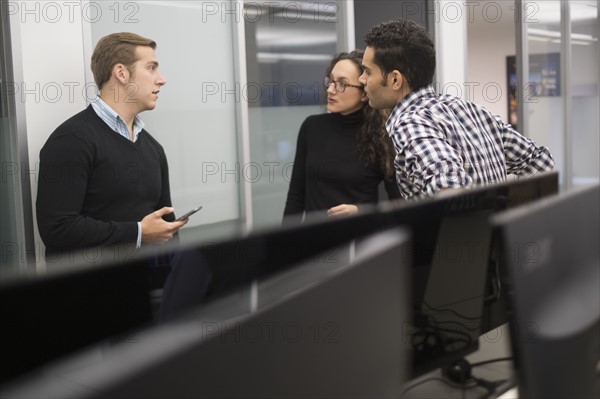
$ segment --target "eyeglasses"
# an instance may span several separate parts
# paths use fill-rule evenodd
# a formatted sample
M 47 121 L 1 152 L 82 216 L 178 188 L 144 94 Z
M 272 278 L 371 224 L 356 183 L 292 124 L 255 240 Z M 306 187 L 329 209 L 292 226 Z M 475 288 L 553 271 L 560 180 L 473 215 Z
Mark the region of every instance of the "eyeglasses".
M 343 82 L 344 81 L 335 81 L 329 77 L 325 77 L 324 80 L 324 84 L 326 88 L 330 88 L 330 85 L 334 84 L 335 90 L 340 93 L 342 93 L 345 91 L 346 87 L 353 87 L 361 89 L 364 87 L 361 85 L 355 85 Z

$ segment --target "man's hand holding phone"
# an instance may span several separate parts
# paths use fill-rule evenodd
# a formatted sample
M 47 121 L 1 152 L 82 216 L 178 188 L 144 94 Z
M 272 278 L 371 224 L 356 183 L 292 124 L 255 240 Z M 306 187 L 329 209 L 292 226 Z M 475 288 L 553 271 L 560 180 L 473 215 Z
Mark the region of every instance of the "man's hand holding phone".
M 168 222 L 163 219 L 163 216 L 174 212 L 174 208 L 170 207 L 164 207 L 147 215 L 141 220 L 142 232 L 142 242 L 158 244 L 161 243 L 165 243 L 172 239 L 174 234 L 187 223 L 190 215 L 198 211 L 201 207 L 196 208 L 176 220 L 172 222 Z
M 177 222 L 185 220 L 189 218 L 189 217 L 197 212 L 202 209 L 202 206 L 199 206 L 195 208 L 186 213 L 175 220 Z

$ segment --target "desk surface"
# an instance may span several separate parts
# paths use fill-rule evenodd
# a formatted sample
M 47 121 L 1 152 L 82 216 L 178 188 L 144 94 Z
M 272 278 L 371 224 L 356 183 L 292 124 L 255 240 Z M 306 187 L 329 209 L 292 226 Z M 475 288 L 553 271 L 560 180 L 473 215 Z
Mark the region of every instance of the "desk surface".
M 452 386 L 447 383 L 440 370 L 438 369 L 408 382 L 406 386 L 408 390 L 403 397 L 409 398 L 481 398 L 487 394 L 487 390 L 480 386 L 473 387 L 472 383 L 468 383 L 463 391 L 459 386 Z M 465 358 L 472 364 L 489 360 L 511 357 L 510 340 L 508 326 L 505 325 L 480 337 L 480 349 Z M 476 377 L 492 382 L 510 379 L 514 382 L 513 365 L 512 361 L 500 361 L 473 367 L 472 374 Z M 505 386 L 496 396 L 503 399 L 519 398 L 516 388 L 506 390 L 509 386 Z
M 519 397 L 518 390 L 515 386 L 514 388 L 512 388 L 497 398 L 500 399 L 518 399 Z

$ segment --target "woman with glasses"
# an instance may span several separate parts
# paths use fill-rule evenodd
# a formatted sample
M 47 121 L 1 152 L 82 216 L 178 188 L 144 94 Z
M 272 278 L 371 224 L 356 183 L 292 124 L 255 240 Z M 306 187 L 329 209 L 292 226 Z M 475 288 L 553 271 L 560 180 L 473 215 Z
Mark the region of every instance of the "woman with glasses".
M 394 155 L 392 143 L 386 132 L 384 124 L 388 113 L 372 109 L 368 104 L 368 99 L 358 79 L 361 74 L 362 51 L 353 51 L 349 53 L 341 53 L 332 60 L 324 81 L 327 94 L 327 113 L 309 116 L 302 124 L 298 138 L 294 164 L 284 214 L 284 219 L 294 215 L 319 211 L 326 211 L 328 216 L 342 216 L 357 213 L 359 205 L 378 202 L 378 186 L 383 180 L 389 199 L 399 198 L 399 192 L 395 180 L 393 161 Z

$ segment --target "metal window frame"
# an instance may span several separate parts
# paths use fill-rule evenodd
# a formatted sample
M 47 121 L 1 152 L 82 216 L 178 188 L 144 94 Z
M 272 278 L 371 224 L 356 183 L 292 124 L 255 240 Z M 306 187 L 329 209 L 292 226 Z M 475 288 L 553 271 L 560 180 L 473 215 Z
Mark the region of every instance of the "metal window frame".
M 15 233 L 19 246 L 18 266 L 19 270 L 31 269 L 35 270 L 36 266 L 35 261 L 36 257 L 33 221 L 33 206 L 31 186 L 25 103 L 17 100 L 16 93 L 9 93 L 4 83 L 1 91 L 6 93 L 5 112 L 10 122 L 9 134 L 11 161 L 18 165 L 18 176 L 14 181 L 16 189 L 14 193 L 15 212 L 14 217 L 16 229 Z M 4 82 L 11 82 L 15 83 L 24 82 L 23 73 L 23 64 L 18 14 L 5 15 L 8 9 L 6 0 L 0 0 L 0 15 L 4 53 L 0 55 L 3 59 L 5 70 L 2 77 Z

